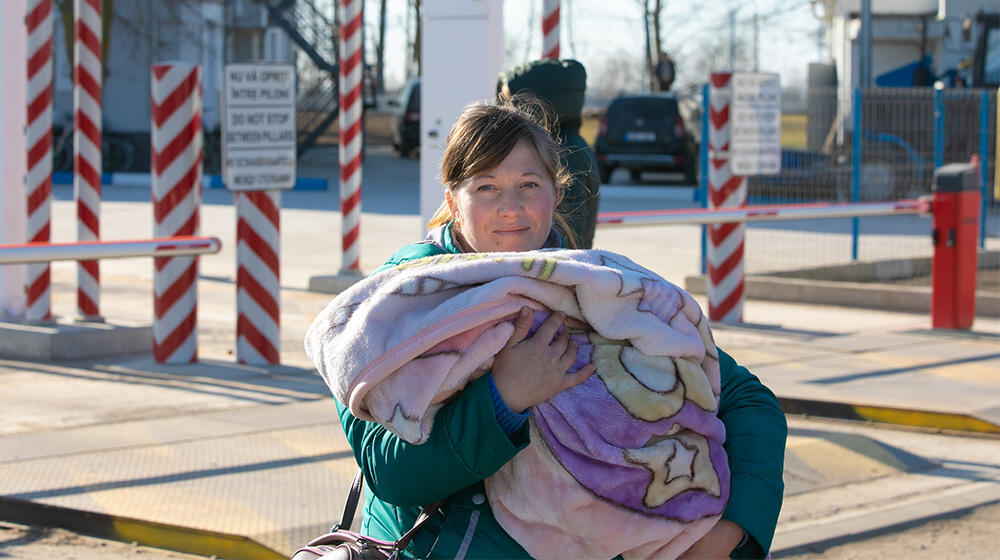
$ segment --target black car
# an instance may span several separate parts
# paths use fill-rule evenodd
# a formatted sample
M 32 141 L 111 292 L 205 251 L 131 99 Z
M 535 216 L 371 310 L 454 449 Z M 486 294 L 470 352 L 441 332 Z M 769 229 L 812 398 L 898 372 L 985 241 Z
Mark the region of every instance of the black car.
M 633 180 L 638 180 L 642 171 L 663 171 L 684 173 L 685 184 L 694 184 L 697 179 L 697 142 L 687 128 L 678 108 L 678 101 L 672 93 L 654 93 L 621 96 L 611 102 L 600 124 L 594 147 L 602 183 L 608 183 L 612 172 L 619 167 L 627 168 Z
M 397 109 L 393 119 L 392 135 L 394 147 L 401 157 L 409 157 L 412 151 L 420 146 L 420 78 L 414 78 L 403 89 L 398 99 L 390 103 Z

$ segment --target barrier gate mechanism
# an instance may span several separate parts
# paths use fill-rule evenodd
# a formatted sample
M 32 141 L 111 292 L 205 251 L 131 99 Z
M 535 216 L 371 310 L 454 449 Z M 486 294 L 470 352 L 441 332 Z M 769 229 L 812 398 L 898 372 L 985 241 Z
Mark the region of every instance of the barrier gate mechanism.
M 977 253 L 980 205 L 981 174 L 978 165 L 954 163 L 943 166 L 935 171 L 933 189 L 934 216 L 932 237 L 934 252 L 931 282 L 932 286 L 931 307 L 932 327 L 946 329 L 970 329 L 975 315 L 975 293 L 977 269 Z
M 935 171 L 934 196 L 915 199 L 874 203 L 832 203 L 765 205 L 735 208 L 707 209 L 653 210 L 602 213 L 598 215 L 598 226 L 621 226 L 742 223 L 749 222 L 918 214 L 933 214 L 933 234 L 934 250 L 932 262 L 931 299 L 932 328 L 944 329 L 969 329 L 972 325 L 975 313 L 975 293 L 980 202 L 979 195 L 980 172 L 976 164 L 948 164 Z

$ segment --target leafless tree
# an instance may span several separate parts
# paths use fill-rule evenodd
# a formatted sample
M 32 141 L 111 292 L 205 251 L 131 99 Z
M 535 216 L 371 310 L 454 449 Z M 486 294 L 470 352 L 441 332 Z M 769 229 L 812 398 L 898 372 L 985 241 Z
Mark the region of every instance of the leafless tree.
M 646 73 L 649 90 L 658 90 L 658 85 L 655 75 L 656 65 L 663 50 L 661 36 L 661 19 L 666 3 L 662 0 L 636 0 L 641 8 L 643 16 L 643 25 L 645 33 L 645 43 Z
M 378 92 L 385 92 L 384 71 L 385 66 L 384 61 L 386 22 L 386 18 L 387 0 L 380 0 L 379 24 L 378 33 L 378 41 L 376 47 L 376 86 Z
M 600 68 L 593 75 L 589 88 L 594 96 L 601 99 L 607 99 L 612 98 L 624 92 L 639 91 L 643 84 L 642 61 L 635 57 L 635 53 L 620 49 L 607 56 Z
M 409 0 L 409 9 L 411 14 L 414 36 L 413 41 L 410 45 L 409 67 L 411 68 L 411 74 L 419 76 L 421 73 L 421 41 L 422 19 L 421 15 L 422 9 L 422 4 L 421 0 Z

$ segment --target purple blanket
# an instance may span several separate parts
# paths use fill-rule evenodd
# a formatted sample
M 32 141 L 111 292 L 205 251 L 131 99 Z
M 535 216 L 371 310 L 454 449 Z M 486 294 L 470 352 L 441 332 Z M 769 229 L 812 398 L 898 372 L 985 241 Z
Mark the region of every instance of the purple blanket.
M 569 330 L 580 348 L 572 372 L 591 362 L 598 370 L 588 381 L 532 408 L 530 445 L 485 482 L 489 501 L 500 524 L 535 558 L 675 558 L 709 530 L 720 517 L 729 494 L 729 472 L 723 446 L 725 429 L 716 415 L 720 388 L 718 356 L 705 316 L 689 294 L 622 256 L 604 251 L 549 250 L 521 253 L 441 255 L 412 261 L 368 278 L 336 297 L 317 317 L 306 335 L 305 349 L 336 397 L 359 418 L 380 423 L 410 443 L 421 444 L 431 431 L 434 414 L 470 381 L 487 372 L 512 332 L 514 316 L 523 305 L 535 309 L 535 326 L 556 310 L 586 326 Z

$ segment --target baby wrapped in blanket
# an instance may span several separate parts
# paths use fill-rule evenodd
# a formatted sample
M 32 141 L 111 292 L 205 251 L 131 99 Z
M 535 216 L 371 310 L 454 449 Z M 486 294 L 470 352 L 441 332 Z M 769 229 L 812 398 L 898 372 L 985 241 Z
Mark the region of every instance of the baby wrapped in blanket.
M 524 305 L 535 309 L 534 330 L 550 312 L 561 312 L 573 320 L 570 335 L 579 349 L 571 373 L 592 362 L 597 372 L 586 381 L 532 408 L 529 445 L 485 482 L 489 503 L 500 525 L 535 558 L 675 558 L 708 531 L 720 517 L 729 494 L 729 473 L 724 447 L 724 424 L 716 417 L 720 388 L 718 355 L 705 316 L 689 294 L 620 255 L 604 251 L 544 250 L 519 253 L 476 253 L 439 255 L 411 261 L 367 278 L 335 298 L 314 321 L 305 338 L 306 351 L 335 396 L 358 418 L 378 422 L 412 445 L 426 441 L 436 412 L 471 380 L 486 373 L 514 330 L 513 319 Z

